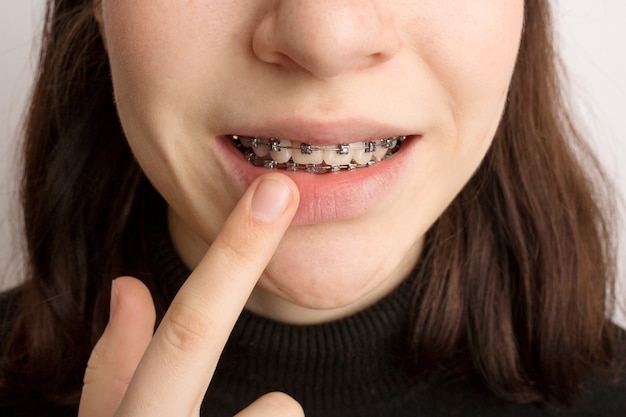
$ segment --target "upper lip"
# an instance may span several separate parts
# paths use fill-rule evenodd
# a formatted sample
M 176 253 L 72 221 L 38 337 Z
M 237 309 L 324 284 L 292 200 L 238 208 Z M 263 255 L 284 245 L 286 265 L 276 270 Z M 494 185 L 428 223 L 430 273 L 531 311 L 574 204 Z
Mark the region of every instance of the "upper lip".
M 286 119 L 252 125 L 240 126 L 234 130 L 224 133 L 235 135 L 264 138 L 272 138 L 292 140 L 317 145 L 331 145 L 341 143 L 351 143 L 363 141 L 370 141 L 400 136 L 416 135 L 405 127 L 396 126 L 365 119 L 354 118 L 337 121 L 322 121 L 295 119 Z

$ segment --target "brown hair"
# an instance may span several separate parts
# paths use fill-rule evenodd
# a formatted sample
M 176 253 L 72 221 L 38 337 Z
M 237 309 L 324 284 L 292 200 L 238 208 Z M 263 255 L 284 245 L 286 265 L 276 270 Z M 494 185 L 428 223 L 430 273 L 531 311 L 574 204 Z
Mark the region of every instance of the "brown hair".
M 25 126 L 21 195 L 28 261 L 27 278 L 7 326 L 1 368 L 0 393 L 3 401 L 42 396 L 57 402 L 76 403 L 80 391 L 85 360 L 106 323 L 111 280 L 119 271 L 123 256 L 120 243 L 141 173 L 125 142 L 112 99 L 112 88 L 106 55 L 93 14 L 93 6 L 90 0 L 48 0 L 38 73 Z
M 611 308 L 614 271 L 610 201 L 604 176 L 571 123 L 563 101 L 558 62 L 553 49 L 549 7 L 546 0 L 526 0 L 524 34 L 505 112 L 493 145 L 477 173 L 428 233 L 428 248 L 417 270 L 414 347 L 421 368 L 445 362 L 451 371 L 472 372 L 498 397 L 516 401 L 569 400 L 592 368 L 608 366 L 613 357 L 613 329 L 605 315 L 607 305 Z M 77 404 L 86 359 L 108 319 L 108 300 L 111 279 L 124 271 L 130 260 L 146 255 L 140 250 L 132 253 L 130 241 L 141 233 L 134 211 L 145 199 L 148 186 L 125 141 L 114 107 L 108 62 L 93 15 L 93 0 L 49 0 L 39 71 L 26 123 L 22 199 L 28 258 L 28 278 L 2 331 L 6 335 L 0 365 L 0 402 L 38 397 L 60 404 Z
M 505 111 L 491 149 L 477 172 L 429 233 L 429 250 L 420 269 L 416 326 L 413 341 L 420 363 L 427 365 L 452 357 L 457 365 L 468 364 L 487 387 L 497 396 L 518 401 L 558 400 L 569 403 L 583 379 L 595 367 L 609 364 L 613 357 L 615 328 L 606 317 L 607 308 L 612 312 L 615 304 L 613 291 L 616 265 L 613 230 L 614 204 L 611 198 L 612 190 L 593 155 L 575 128 L 568 113 L 561 83 L 563 76 L 553 45 L 549 5 L 544 1 L 526 1 L 524 31 Z

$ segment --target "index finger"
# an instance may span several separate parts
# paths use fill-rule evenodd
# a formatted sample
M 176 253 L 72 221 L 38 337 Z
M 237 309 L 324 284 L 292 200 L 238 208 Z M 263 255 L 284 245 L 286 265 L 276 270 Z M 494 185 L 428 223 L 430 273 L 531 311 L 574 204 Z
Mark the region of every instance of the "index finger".
M 273 173 L 261 177 L 251 184 L 227 220 L 206 254 L 175 297 L 134 375 L 117 415 L 185 416 L 197 412 L 229 335 L 251 292 L 273 254 L 297 209 L 299 195 L 295 184 L 285 175 Z

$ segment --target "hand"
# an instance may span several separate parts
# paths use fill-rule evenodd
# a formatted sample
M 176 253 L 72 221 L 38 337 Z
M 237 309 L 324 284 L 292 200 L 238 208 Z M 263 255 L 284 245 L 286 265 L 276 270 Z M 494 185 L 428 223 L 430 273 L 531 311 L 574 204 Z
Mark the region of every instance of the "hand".
M 119 278 L 113 282 L 110 321 L 92 353 L 86 370 L 78 417 L 105 417 L 160 416 L 175 417 L 198 416 L 201 404 L 227 339 L 254 286 L 270 259 L 297 209 L 299 195 L 295 184 L 282 174 L 270 173 L 256 180 L 242 197 L 204 257 L 177 294 L 155 334 L 151 334 L 155 320 L 154 306 L 148 290 L 140 281 L 129 277 Z M 296 401 L 284 394 L 274 393 L 262 397 L 240 413 L 240 417 L 269 416 L 304 416 L 303 411 Z

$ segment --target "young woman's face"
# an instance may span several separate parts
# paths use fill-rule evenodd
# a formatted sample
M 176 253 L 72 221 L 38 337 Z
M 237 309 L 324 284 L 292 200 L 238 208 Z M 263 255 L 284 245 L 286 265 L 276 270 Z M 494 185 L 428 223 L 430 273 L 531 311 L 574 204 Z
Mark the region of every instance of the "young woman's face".
M 103 0 L 99 15 L 110 58 L 117 106 L 128 140 L 143 169 L 170 205 L 170 230 L 183 259 L 193 267 L 249 183 L 276 162 L 298 184 L 302 199 L 296 218 L 277 251 L 250 302 L 250 308 L 259 310 L 282 305 L 295 311 L 359 309 L 383 295 L 404 278 L 418 259 L 424 234 L 473 174 L 491 143 L 504 106 L 522 29 L 523 0 L 314 0 L 189 0 Z M 238 135 L 245 149 L 259 140 L 254 150 L 259 167 L 253 165 L 236 145 L 233 135 Z M 397 142 L 385 140 L 407 136 L 392 157 L 383 156 Z M 380 159 L 374 166 L 353 168 Z M 317 175 L 307 170 L 330 172 Z

